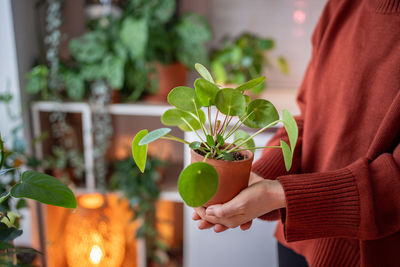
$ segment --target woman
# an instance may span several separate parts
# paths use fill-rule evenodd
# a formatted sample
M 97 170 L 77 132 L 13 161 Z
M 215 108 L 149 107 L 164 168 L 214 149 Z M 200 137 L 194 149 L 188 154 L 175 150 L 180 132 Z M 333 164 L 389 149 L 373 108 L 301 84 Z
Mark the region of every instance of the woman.
M 295 151 L 293 167 L 289 173 L 285 172 L 281 152 L 277 150 L 269 150 L 254 164 L 249 186 L 228 203 L 196 209 L 192 219 L 199 220 L 199 229 L 214 227 L 216 233 L 239 226 L 244 230 L 250 228 L 252 219 L 259 217 L 266 220 L 279 219 L 275 235 L 283 251 L 295 260 L 302 259 L 295 253 L 302 255 L 310 266 L 400 266 L 400 42 L 400 0 L 331 0 L 327 4 L 312 37 L 313 49 L 312 57 L 299 92 L 298 99 L 301 115 L 296 118 L 299 128 L 299 141 Z M 279 139 L 285 139 L 284 131 L 280 129 L 268 145 L 279 145 Z

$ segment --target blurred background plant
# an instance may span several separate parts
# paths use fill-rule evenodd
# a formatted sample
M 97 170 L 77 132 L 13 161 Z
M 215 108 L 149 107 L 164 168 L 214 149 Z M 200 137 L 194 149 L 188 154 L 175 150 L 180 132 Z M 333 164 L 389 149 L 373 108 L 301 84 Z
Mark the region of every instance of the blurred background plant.
M 144 239 L 146 244 L 146 258 L 147 264 L 154 263 L 162 265 L 169 259 L 166 252 L 167 246 L 161 240 L 160 236 L 156 228 L 156 203 L 160 195 L 160 190 L 159 186 L 161 178 L 160 170 L 166 164 L 156 158 L 149 157 L 145 167 L 146 171 L 142 174 L 138 169 L 132 157 L 126 159 L 115 161 L 113 167 L 113 173 L 109 185 L 109 189 L 121 191 L 129 201 L 130 207 L 133 210 L 134 216 L 133 220 L 137 220 L 141 223 L 136 233 L 136 237 Z
M 0 231 L 0 266 L 31 266 L 36 254 L 41 253 L 31 248 L 17 247 L 12 242 L 24 232 L 20 229 L 20 222 L 21 216 L 18 211 L 26 206 L 26 198 L 34 199 L 42 203 L 70 208 L 76 208 L 76 200 L 71 190 L 55 178 L 42 173 L 31 171 L 22 172 L 20 168 L 25 168 L 24 163 L 21 157 L 22 152 L 11 150 L 6 148 L 0 132 Z M 24 183 L 22 187 L 22 180 Z
M 275 48 L 275 41 L 269 38 L 265 38 L 251 33 L 244 33 L 234 38 L 225 37 L 221 46 L 213 51 L 211 57 L 211 67 L 213 74 L 214 72 L 216 82 L 222 85 L 227 85 L 232 84 L 239 85 L 247 81 L 264 75 L 264 69 L 276 67 L 285 75 L 289 75 L 289 67 L 285 58 L 280 56 L 272 60 L 268 54 L 268 53 Z M 255 94 L 261 93 L 266 87 L 266 81 L 250 90 Z
M 211 39 L 211 30 L 205 18 L 195 13 L 177 14 L 176 0 L 128 0 L 120 2 L 121 14 L 117 15 L 109 12 L 87 21 L 87 29 L 86 33 L 69 41 L 68 47 L 72 58 L 61 62 L 59 72 L 63 96 L 72 100 L 81 100 L 88 97 L 90 84 L 96 80 L 103 79 L 111 89 L 120 90 L 119 97 L 126 101 L 137 101 L 144 93 L 153 94 L 157 92 L 159 81 L 159 66 L 166 66 L 178 62 L 191 69 L 195 62 L 208 63 L 208 57 L 205 43 Z M 52 92 L 48 90 L 48 68 L 43 63 L 34 67 L 28 74 L 26 78 L 26 91 L 35 94 L 41 92 L 41 98 L 45 100 L 52 99 Z

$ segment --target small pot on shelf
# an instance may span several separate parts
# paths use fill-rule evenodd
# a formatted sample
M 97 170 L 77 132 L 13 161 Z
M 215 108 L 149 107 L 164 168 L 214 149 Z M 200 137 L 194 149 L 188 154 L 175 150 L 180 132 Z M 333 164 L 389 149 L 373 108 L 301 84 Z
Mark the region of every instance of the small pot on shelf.
M 215 194 L 207 203 L 202 206 L 206 206 L 205 207 L 216 204 L 222 204 L 227 202 L 234 198 L 238 193 L 247 187 L 251 170 L 252 163 L 254 158 L 254 155 L 250 150 L 240 151 L 244 159 L 235 161 L 218 160 L 212 159 L 207 159 L 206 162 L 211 165 L 215 168 L 218 174 L 219 180 L 217 192 Z M 191 149 L 191 163 L 199 162 L 203 162 L 204 157 L 195 151 Z
M 147 101 L 161 102 L 165 102 L 170 91 L 174 88 L 183 84 L 186 84 L 187 76 L 187 69 L 181 62 L 176 62 L 166 65 L 159 63 L 155 63 L 156 71 L 158 75 L 158 88 L 157 93 L 150 95 L 146 96 L 145 99 Z

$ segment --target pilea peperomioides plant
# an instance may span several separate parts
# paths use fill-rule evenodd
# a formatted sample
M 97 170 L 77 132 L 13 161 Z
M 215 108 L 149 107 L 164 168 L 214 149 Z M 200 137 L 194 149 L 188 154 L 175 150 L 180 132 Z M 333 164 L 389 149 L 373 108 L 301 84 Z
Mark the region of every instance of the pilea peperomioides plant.
M 169 134 L 171 128 L 162 128 L 149 132 L 145 129 L 138 132 L 133 140 L 132 146 L 133 158 L 143 173 L 146 161 L 148 144 L 160 138 L 180 142 L 188 145 L 192 150 L 192 163 L 181 172 L 178 183 L 178 189 L 181 196 L 187 205 L 194 207 L 211 204 L 220 201 L 226 202 L 247 185 L 254 150 L 267 148 L 282 149 L 283 157 L 286 169 L 290 170 L 292 163 L 293 152 L 298 138 L 298 127 L 293 117 L 287 110 L 283 110 L 281 119 L 273 104 L 265 99 L 258 99 L 252 100 L 244 93 L 265 81 L 265 77 L 253 79 L 235 88 L 220 88 L 215 82 L 209 71 L 202 64 L 196 64 L 195 68 L 202 77 L 197 79 L 194 84 L 195 89 L 183 86 L 176 87 L 168 94 L 168 103 L 175 107 L 168 110 L 162 115 L 161 122 L 167 126 L 177 126 L 183 131 L 192 131 L 198 137 L 198 141 L 190 142 Z M 279 123 L 283 123 L 289 139 L 289 145 L 281 139 L 280 146 L 270 146 L 256 147 L 252 137 Z M 224 186 L 230 187 L 238 177 L 236 172 L 230 172 L 227 178 L 223 178 L 224 169 L 231 169 L 236 164 L 239 172 L 246 168 L 243 175 L 245 180 L 236 190 L 233 195 L 213 201 L 217 192 L 223 191 Z M 243 125 L 253 129 L 259 129 L 251 135 L 240 129 Z M 250 161 L 246 166 L 237 164 L 246 160 Z M 217 113 L 211 115 L 215 109 Z M 208 120 L 208 127 L 206 123 L 206 116 Z M 228 139 L 233 140 L 229 144 Z

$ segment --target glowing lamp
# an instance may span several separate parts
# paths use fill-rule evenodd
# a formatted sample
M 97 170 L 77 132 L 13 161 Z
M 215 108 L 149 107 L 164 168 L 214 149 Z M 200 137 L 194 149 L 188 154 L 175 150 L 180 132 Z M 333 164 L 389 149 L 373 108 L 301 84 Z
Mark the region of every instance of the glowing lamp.
M 65 230 L 65 250 L 68 266 L 73 267 L 120 267 L 124 259 L 126 242 L 125 237 L 125 230 L 126 222 L 119 217 L 107 204 L 107 200 L 100 194 L 86 194 L 78 197 L 78 207 L 75 213 L 71 214 L 67 222 Z

